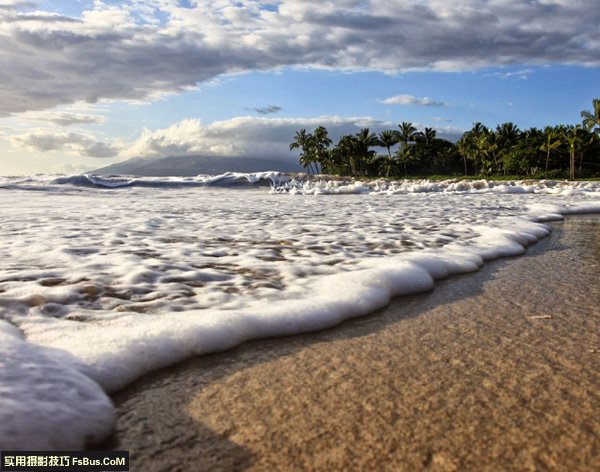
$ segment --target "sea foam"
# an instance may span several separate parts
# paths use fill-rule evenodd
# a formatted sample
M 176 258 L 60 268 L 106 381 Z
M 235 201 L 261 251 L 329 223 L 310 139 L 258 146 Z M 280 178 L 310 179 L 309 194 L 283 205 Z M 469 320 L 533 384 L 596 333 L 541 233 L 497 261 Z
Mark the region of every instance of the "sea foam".
M 0 444 L 3 450 L 49 450 L 58 449 L 77 450 L 100 440 L 113 431 L 115 414 L 111 401 L 95 382 L 81 372 L 88 369 L 64 351 L 36 345 L 23 339 L 20 330 L 0 319 L 0 418 Z
M 530 182 L 343 182 L 304 180 L 269 173 L 244 177 L 247 182 L 272 181 L 271 193 L 265 189 L 216 188 L 204 185 L 171 185 L 184 180 L 157 178 L 151 186 L 132 185 L 129 177 L 109 177 L 110 185 L 79 185 L 90 177 L 56 182 L 58 177 L 40 177 L 0 182 L 0 212 L 3 224 L 0 248 L 0 303 L 2 354 L 0 444 L 3 448 L 36 447 L 54 449 L 78 448 L 111 432 L 115 414 L 104 392 L 115 392 L 143 374 L 193 356 L 228 349 L 250 339 L 294 334 L 327 328 L 386 306 L 391 298 L 431 290 L 435 281 L 453 274 L 477 271 L 487 260 L 522 254 L 528 245 L 550 234 L 546 222 L 577 212 L 600 212 L 600 186 L 594 183 Z M 78 428 L 67 428 L 74 421 Z

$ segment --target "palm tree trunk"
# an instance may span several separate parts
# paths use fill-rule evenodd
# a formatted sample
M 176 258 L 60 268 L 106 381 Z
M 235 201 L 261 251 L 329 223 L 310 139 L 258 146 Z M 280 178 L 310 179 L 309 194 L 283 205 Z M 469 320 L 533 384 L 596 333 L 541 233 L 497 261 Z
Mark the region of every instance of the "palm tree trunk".
M 550 149 L 548 149 L 547 152 L 545 167 L 545 172 L 544 177 L 547 178 L 548 167 L 550 155 Z
M 575 151 L 573 147 L 570 152 L 570 179 L 573 180 L 575 179 Z
M 386 164 L 386 178 L 389 178 L 389 175 L 391 167 L 392 157 L 391 152 L 391 148 L 389 145 L 387 148 L 389 158 Z

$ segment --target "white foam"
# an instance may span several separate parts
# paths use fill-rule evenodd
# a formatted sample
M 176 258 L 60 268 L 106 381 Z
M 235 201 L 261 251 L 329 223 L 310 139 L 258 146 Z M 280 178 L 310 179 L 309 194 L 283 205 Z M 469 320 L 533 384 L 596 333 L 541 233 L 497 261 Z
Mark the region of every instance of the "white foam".
M 273 192 L 310 195 L 319 194 L 339 194 L 384 193 L 388 194 L 441 192 L 448 193 L 489 193 L 512 194 L 528 194 L 532 193 L 574 195 L 589 192 L 600 192 L 600 182 L 578 182 L 543 180 L 539 181 L 521 180 L 508 181 L 478 180 L 450 180 L 435 182 L 427 180 L 411 180 L 391 181 L 384 179 L 378 179 L 367 182 L 359 181 L 348 181 L 336 179 L 310 179 L 300 177 L 274 181 Z
M 105 323 L 82 326 L 66 320 L 51 321 L 43 317 L 29 317 L 20 323 L 30 340 L 62 349 L 69 352 L 90 367 L 86 372 L 109 392 L 120 389 L 144 373 L 195 355 L 228 349 L 244 341 L 263 337 L 278 336 L 313 331 L 333 326 L 345 319 L 364 315 L 387 305 L 392 297 L 422 292 L 433 288 L 433 279 L 425 268 L 417 263 L 400 260 L 387 264 L 385 268 L 371 268 L 327 276 L 306 285 L 304 296 L 296 300 L 289 300 L 275 305 L 258 303 L 251 309 L 224 312 L 205 310 L 151 317 L 142 321 L 135 315 L 123 316 Z
M 81 447 L 87 434 L 96 439 L 109 431 L 115 417 L 96 383 L 111 393 L 143 374 L 194 355 L 223 350 L 250 339 L 314 331 L 383 308 L 392 297 L 431 290 L 435 281 L 453 274 L 477 271 L 486 260 L 522 254 L 527 246 L 550 233 L 544 222 L 579 212 L 600 212 L 600 186 L 595 183 L 529 182 L 354 182 L 293 181 L 272 191 L 173 187 L 127 187 L 116 190 L 81 189 L 76 193 L 2 190 L 0 208 L 4 234 L 0 235 L 0 316 L 23 329 L 28 341 L 19 339 L 15 330 L 3 323 L 2 334 L 9 340 L 2 349 L 11 349 L 25 362 L 38 366 L 30 374 L 13 365 L 10 375 L 17 380 L 17 386 L 9 385 L 8 398 L 20 405 L 10 422 L 0 422 L 0 438 L 16 437 L 11 446 L 30 447 L 31 425 L 18 436 L 10 432 L 19 418 L 29 421 L 23 405 L 34 404 L 43 419 L 39 442 L 51 431 L 62 431 L 69 419 L 89 415 L 82 428 L 66 435 L 65 443 L 48 444 L 49 448 Z M 46 368 L 53 370 L 60 382 L 47 384 L 52 400 L 49 404 L 31 387 Z M 59 386 L 68 380 L 75 386 L 63 395 Z M 52 408 L 62 409 L 56 419 L 47 413 Z M 83 396 L 90 401 L 72 401 Z
M 98 441 L 110 433 L 114 427 L 115 415 L 111 401 L 97 384 L 71 366 L 79 365 L 82 370 L 86 370 L 80 362 L 70 357 L 66 352 L 40 346 L 25 341 L 18 330 L 0 319 L 0 448 L 6 450 L 80 450 L 89 443 Z

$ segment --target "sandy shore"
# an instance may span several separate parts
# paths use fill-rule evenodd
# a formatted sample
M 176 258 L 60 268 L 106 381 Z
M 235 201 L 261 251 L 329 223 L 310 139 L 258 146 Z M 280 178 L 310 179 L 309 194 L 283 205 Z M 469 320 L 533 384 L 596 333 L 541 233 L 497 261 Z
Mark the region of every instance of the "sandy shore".
M 335 329 L 308 335 L 252 342 L 228 352 L 197 358 L 145 378 L 114 396 L 119 415 L 118 430 L 112 447 L 129 450 L 133 471 L 301 470 L 480 471 L 594 471 L 600 462 L 600 217 L 580 216 L 555 224 L 552 236 L 530 248 L 526 256 L 487 264 L 478 274 L 455 277 L 438 283 L 433 293 L 397 299 L 391 306 L 371 316 L 346 323 Z

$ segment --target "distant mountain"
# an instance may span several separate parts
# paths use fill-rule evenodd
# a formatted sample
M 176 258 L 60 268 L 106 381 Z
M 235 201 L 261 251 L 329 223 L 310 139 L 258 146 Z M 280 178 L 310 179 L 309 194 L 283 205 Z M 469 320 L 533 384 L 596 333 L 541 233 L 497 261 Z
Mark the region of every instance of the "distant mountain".
M 181 157 L 173 157 L 153 159 L 147 159 L 135 158 L 98 169 L 92 172 L 98 174 L 123 174 L 143 176 L 194 176 L 200 174 L 218 175 L 227 172 L 238 172 L 247 173 L 269 171 L 292 172 L 303 172 L 303 168 L 297 163 L 271 159 L 264 159 L 248 157 L 204 156 L 183 156 Z

